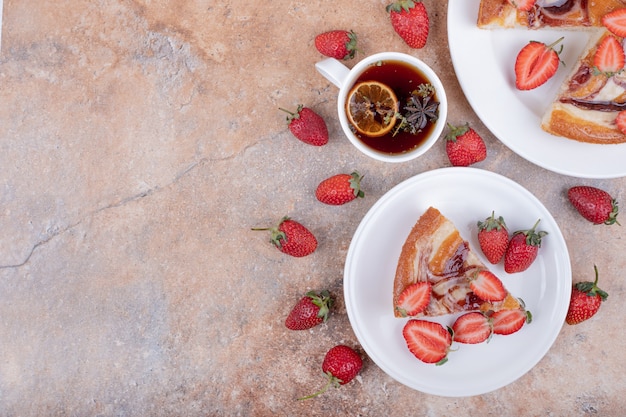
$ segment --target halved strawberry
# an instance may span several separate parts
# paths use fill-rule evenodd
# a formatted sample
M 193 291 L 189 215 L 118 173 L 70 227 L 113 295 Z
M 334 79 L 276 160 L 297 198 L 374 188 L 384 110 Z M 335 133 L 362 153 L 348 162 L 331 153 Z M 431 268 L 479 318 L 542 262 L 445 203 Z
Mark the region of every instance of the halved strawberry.
M 615 121 L 618 129 L 624 134 L 626 135 L 626 110 L 622 110 L 624 111 L 620 111 L 616 117 Z
M 493 328 L 493 333 L 503 335 L 508 335 L 516 332 L 522 328 L 525 323 L 530 323 L 532 320 L 532 316 L 530 312 L 523 309 L 517 309 L 513 310 L 501 310 L 492 314 L 491 317 Z
M 594 56 L 594 65 L 599 71 L 610 75 L 622 70 L 624 68 L 625 58 L 624 50 L 622 44 L 613 36 L 606 36 L 599 45 Z
M 516 87 L 520 90 L 531 90 L 547 82 L 557 71 L 560 61 L 559 55 L 562 50 L 562 45 L 558 52 L 553 48 L 563 40 L 563 36 L 556 41 L 549 45 L 536 41 L 531 41 L 521 49 L 517 56 L 515 64 Z
M 426 363 L 434 363 L 437 365 L 443 365 L 447 360 L 447 356 L 452 340 L 451 332 L 438 323 L 422 320 L 413 319 L 406 322 L 403 331 L 403 335 L 409 349 L 416 358 Z
M 475 344 L 483 342 L 489 339 L 492 334 L 492 325 L 490 319 L 480 312 L 469 312 L 458 317 L 452 327 L 453 331 L 453 340 L 460 343 L 471 344 Z
M 475 273 L 470 280 L 470 287 L 474 294 L 483 300 L 488 301 L 502 301 L 507 296 L 507 292 L 503 284 L 499 278 L 489 270 L 483 269 Z
M 530 11 L 536 2 L 536 0 L 508 0 L 508 2 L 521 11 Z
M 402 317 L 414 316 L 422 312 L 429 304 L 431 293 L 431 284 L 427 281 L 412 284 L 406 287 L 399 296 L 396 308 Z
M 621 8 L 607 14 L 602 18 L 602 22 L 605 27 L 614 34 L 620 37 L 626 37 L 626 8 Z

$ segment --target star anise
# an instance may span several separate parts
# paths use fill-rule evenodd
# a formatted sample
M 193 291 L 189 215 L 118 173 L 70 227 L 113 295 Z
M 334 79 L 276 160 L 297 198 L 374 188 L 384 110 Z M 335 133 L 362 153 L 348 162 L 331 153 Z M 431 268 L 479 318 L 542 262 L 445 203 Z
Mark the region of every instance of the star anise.
M 432 100 L 432 96 L 422 97 L 413 93 L 409 99 L 407 104 L 403 109 L 407 111 L 405 118 L 411 133 L 414 134 L 424 129 L 428 123 L 436 121 L 438 117 L 438 112 L 439 102 Z
M 403 107 L 404 113 L 399 113 L 396 115 L 400 122 L 397 126 L 394 135 L 399 131 L 405 131 L 412 134 L 416 134 L 424 129 L 428 124 L 435 122 L 438 118 L 438 113 L 439 103 L 434 98 L 434 88 L 429 84 L 422 84 L 417 90 L 413 91 L 409 97 L 405 106 Z

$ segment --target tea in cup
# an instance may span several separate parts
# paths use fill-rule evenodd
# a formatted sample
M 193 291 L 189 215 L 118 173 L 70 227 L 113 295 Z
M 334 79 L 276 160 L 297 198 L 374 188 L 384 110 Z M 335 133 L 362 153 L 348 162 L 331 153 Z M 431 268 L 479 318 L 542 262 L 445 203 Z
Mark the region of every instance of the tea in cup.
M 331 57 L 317 63 L 316 68 L 321 74 L 339 88 L 337 104 L 339 120 L 345 134 L 355 147 L 367 155 L 380 161 L 393 162 L 404 162 L 415 158 L 425 153 L 437 141 L 445 126 L 447 114 L 447 101 L 445 92 L 441 81 L 431 68 L 419 59 L 403 53 L 387 52 L 373 55 L 360 61 L 350 70 L 341 62 Z

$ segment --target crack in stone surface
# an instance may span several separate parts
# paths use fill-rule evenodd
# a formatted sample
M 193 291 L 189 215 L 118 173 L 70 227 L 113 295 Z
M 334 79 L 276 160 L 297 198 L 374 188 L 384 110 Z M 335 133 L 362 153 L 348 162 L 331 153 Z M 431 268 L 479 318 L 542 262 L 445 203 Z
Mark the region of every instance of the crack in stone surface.
M 0 270 L 21 268 L 28 263 L 38 248 L 46 244 L 55 238 L 73 229 L 82 223 L 84 219 L 95 216 L 105 211 L 112 209 L 119 208 L 142 199 L 150 196 L 157 192 L 170 188 L 191 172 L 204 163 L 207 160 L 204 158 L 194 162 L 181 172 L 177 174 L 171 182 L 162 187 L 157 185 L 149 189 L 122 199 L 118 201 L 96 209 L 90 212 L 77 221 L 61 229 L 57 230 L 45 238 L 40 240 L 33 245 L 23 261 L 13 264 L 0 265 Z

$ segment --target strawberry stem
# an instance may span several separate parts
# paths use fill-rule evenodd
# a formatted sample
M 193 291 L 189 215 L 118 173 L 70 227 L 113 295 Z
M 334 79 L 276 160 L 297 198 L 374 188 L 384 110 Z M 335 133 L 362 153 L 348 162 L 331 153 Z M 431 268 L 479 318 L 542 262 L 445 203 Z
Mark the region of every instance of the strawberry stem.
M 295 119 L 299 119 L 300 115 L 300 111 L 303 109 L 303 105 L 299 104 L 301 105 L 298 105 L 296 112 L 293 112 L 283 108 L 279 107 L 279 110 L 283 111 L 287 113 L 288 113 L 287 120 L 287 121 L 291 121 Z
M 576 288 L 580 291 L 586 294 L 591 297 L 593 297 L 596 295 L 600 296 L 601 300 L 604 301 L 608 298 L 608 294 L 597 286 L 599 276 L 597 267 L 594 263 L 595 278 L 594 282 L 584 281 L 586 282 L 580 282 L 576 284 Z
M 325 375 L 327 378 L 327 382 L 321 389 L 314 393 L 303 397 L 298 398 L 299 401 L 310 399 L 322 394 L 327 391 L 330 386 L 333 385 L 338 388 L 342 381 L 334 376 L 330 372 L 326 372 Z

